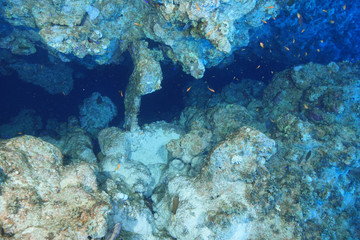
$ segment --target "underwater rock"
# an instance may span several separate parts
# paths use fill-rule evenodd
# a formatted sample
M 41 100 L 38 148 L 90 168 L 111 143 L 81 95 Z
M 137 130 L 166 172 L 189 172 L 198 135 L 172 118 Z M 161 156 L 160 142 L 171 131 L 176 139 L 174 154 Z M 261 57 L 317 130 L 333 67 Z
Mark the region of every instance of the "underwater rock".
M 126 183 L 132 191 L 149 196 L 155 187 L 159 182 L 160 176 L 164 168 L 168 162 L 168 153 L 165 147 L 172 139 L 179 139 L 181 130 L 174 125 L 163 122 L 156 122 L 145 126 L 141 131 L 124 131 L 114 127 L 102 130 L 99 134 L 98 138 L 102 155 L 104 156 L 100 164 L 102 171 L 107 173 L 113 180 L 120 180 Z
M 101 96 L 101 94 L 95 91 L 89 98 L 85 99 L 83 103 L 79 108 L 81 127 L 88 131 L 91 134 L 95 135 L 103 128 L 107 127 L 109 123 L 117 114 L 117 109 L 111 100 L 111 99 L 105 96 Z
M 359 121 L 359 116 L 355 115 L 360 90 L 358 86 L 359 81 L 356 75 L 359 74 L 359 63 L 350 63 L 344 62 L 339 64 L 334 63 L 327 65 L 322 65 L 313 63 L 297 66 L 292 69 L 285 70 L 277 74 L 269 85 L 265 88 L 263 98 L 264 106 L 264 110 L 261 115 L 275 120 L 283 114 L 299 112 L 301 116 L 305 116 L 310 122 L 318 124 L 346 123 L 352 125 Z
M 178 1 L 109 1 L 103 4 L 99 2 L 70 0 L 63 2 L 58 1 L 32 2 L 22 0 L 18 2 L 5 1 L 2 13 L 3 18 L 14 26 L 32 29 L 37 29 L 45 48 L 54 49 L 56 52 L 83 58 L 89 54 L 97 64 L 108 64 L 115 61 L 127 48 L 130 44 L 136 44 L 146 38 L 160 45 L 163 53 L 175 62 L 179 62 L 183 66 L 183 70 L 196 78 L 202 78 L 206 67 L 214 66 L 218 64 L 235 50 L 247 45 L 249 41 L 249 31 L 260 26 L 262 20 L 267 20 L 279 13 L 281 3 L 274 0 L 264 3 L 260 1 L 250 0 L 243 3 L 236 1 L 212 1 L 204 0 L 196 2 Z
M 264 218 L 257 215 L 258 209 L 247 198 L 247 193 L 253 187 L 248 183 L 256 180 L 255 175 L 262 175 L 266 180 L 267 172 L 265 163 L 276 151 L 275 142 L 256 130 L 244 126 L 237 132 L 229 136 L 209 153 L 206 165 L 195 179 L 184 176 L 176 176 L 170 180 L 168 184 L 161 187 L 152 195 L 154 210 L 155 226 L 160 230 L 164 230 L 172 237 L 178 239 L 248 239 L 259 239 L 281 229 L 278 233 L 278 239 L 291 238 L 293 232 L 289 231 L 292 227 L 290 223 L 287 229 L 280 227 L 287 224 L 276 216 Z M 275 218 L 278 223 L 276 230 L 270 228 L 270 221 L 274 221 Z M 261 226 L 263 228 L 261 232 L 255 229 Z
M 151 93 L 157 90 L 161 89 L 162 73 L 159 61 L 162 59 L 162 54 L 158 51 L 148 49 L 148 43 L 144 41 L 140 41 L 131 44 L 130 48 L 130 52 L 135 66 L 133 72 L 130 77 L 128 85 L 126 90 L 124 103 L 125 107 L 125 122 L 124 127 L 128 130 L 135 130 L 139 128 L 138 123 L 137 117 L 140 110 L 141 96 Z
M 36 135 L 37 135 L 40 130 L 42 127 L 42 120 L 40 116 L 37 116 L 35 111 L 31 109 L 22 109 L 16 117 L 12 118 L 10 122 L 6 124 L 0 126 L 0 138 L 10 138 L 18 136 L 23 134 Z
M 18 73 L 20 78 L 24 81 L 37 85 L 45 89 L 48 93 L 53 94 L 59 94 L 68 95 L 73 87 L 72 69 L 68 66 L 61 62 L 54 64 L 43 65 L 39 64 L 32 64 L 21 61 L 11 64 L 10 67 Z
M 46 136 L 40 137 L 44 140 L 54 145 L 60 149 L 62 153 L 68 161 L 69 159 L 72 163 L 85 162 L 93 164 L 97 164 L 97 159 L 94 153 L 93 149 L 93 145 L 94 145 L 93 141 L 89 135 L 85 130 L 81 128 L 76 118 L 73 119 L 71 118 L 65 130 L 61 129 L 60 135 L 56 136 L 59 138 L 54 138 L 51 136 Z M 69 164 L 70 162 L 66 162 L 63 164 Z M 74 123 L 76 119 L 76 124 Z
M 52 145 L 37 138 L 26 135 L 1 142 L 0 149 L 0 161 L 1 175 L 4 180 L 1 184 L 0 209 L 1 229 L 2 233 L 14 239 L 44 239 L 48 238 L 57 239 L 77 239 L 100 238 L 104 236 L 107 230 L 107 216 L 110 210 L 108 194 L 99 191 L 94 173 L 93 166 L 86 163 L 66 166 L 62 165 L 63 157 L 60 151 Z

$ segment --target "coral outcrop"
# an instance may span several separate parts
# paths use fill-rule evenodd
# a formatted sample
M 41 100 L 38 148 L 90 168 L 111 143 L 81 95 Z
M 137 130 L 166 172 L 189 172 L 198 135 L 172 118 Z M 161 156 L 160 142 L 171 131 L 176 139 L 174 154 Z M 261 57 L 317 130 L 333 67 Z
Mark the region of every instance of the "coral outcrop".
M 103 128 L 107 127 L 109 123 L 117 114 L 117 109 L 109 97 L 103 96 L 99 92 L 94 92 L 89 98 L 85 99 L 83 103 L 79 108 L 80 119 L 81 127 L 85 129 L 91 133 L 95 135 Z
M 107 229 L 107 216 L 110 208 L 108 195 L 98 189 L 94 172 L 91 165 L 84 163 L 64 167 L 62 163 L 63 159 L 62 153 L 54 146 L 37 138 L 26 135 L 1 142 L 0 147 L 1 186 L 0 205 L 1 235 L 10 239 L 78 239 L 99 238 L 105 236 Z

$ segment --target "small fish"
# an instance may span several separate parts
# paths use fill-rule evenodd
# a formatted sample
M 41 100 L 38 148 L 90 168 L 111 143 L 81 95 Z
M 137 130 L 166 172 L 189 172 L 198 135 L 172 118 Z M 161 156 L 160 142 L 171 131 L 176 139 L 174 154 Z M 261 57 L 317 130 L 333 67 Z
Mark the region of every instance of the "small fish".
M 24 134 L 22 132 L 18 132 L 19 136 L 20 135 Z
M 306 154 L 305 159 L 306 161 L 310 159 L 311 155 L 311 151 L 310 151 Z
M 301 33 L 302 33 L 306 30 L 304 29 L 306 28 L 302 29 Z
M 260 20 L 265 24 L 267 24 L 267 21 L 263 20 Z
M 307 54 L 309 53 L 305 52 L 305 56 L 309 55 Z
M 343 5 L 343 10 L 346 10 L 346 5 L 347 4 Z
M 261 66 L 262 65 L 258 65 L 256 69 L 259 69 Z
M 211 32 L 210 30 L 205 36 L 209 36 Z
M 64 91 L 61 93 L 65 96 L 66 96 L 65 92 Z
M 39 66 L 42 68 L 40 69 L 43 69 L 43 65 Z
M 142 26 L 142 25 L 136 22 L 134 24 L 138 26 Z
M 186 92 L 189 92 L 192 87 L 191 85 L 189 88 L 187 88 Z
M 261 42 L 258 44 L 263 48 L 264 48 L 264 44 Z
M 305 109 L 309 109 L 307 105 L 304 103 L 303 105 Z
M 196 2 L 196 8 L 199 12 L 200 10 L 200 8 L 198 4 Z
M 138 135 L 143 135 L 145 133 L 143 132 Z
M 119 169 L 121 164 L 118 164 L 115 170 L 116 171 Z
M 294 44 L 295 43 L 295 39 L 294 37 L 292 43 Z
M 214 92 L 216 91 L 208 86 L 207 88 L 212 92 Z
M 271 6 L 267 7 L 264 8 L 268 9 L 273 9 L 274 7 L 275 6 Z
M 297 13 L 297 16 L 300 27 L 302 27 L 303 23 L 303 19 L 300 13 Z
M 334 20 L 330 20 L 330 23 L 333 24 L 336 22 Z
M 172 209 L 171 211 L 172 215 L 172 221 L 173 221 L 177 211 L 179 203 L 179 198 L 180 197 L 176 196 L 173 198 Z
M 120 92 L 121 97 L 123 97 L 123 93 L 121 89 Z
M 317 49 L 317 52 L 320 52 L 320 49 Z
M 275 121 L 274 120 L 270 118 L 270 120 L 273 124 Z
M 321 10 L 326 13 L 327 13 L 327 10 L 323 10 L 325 9 Z
M 283 47 L 288 51 L 291 50 L 286 46 Z

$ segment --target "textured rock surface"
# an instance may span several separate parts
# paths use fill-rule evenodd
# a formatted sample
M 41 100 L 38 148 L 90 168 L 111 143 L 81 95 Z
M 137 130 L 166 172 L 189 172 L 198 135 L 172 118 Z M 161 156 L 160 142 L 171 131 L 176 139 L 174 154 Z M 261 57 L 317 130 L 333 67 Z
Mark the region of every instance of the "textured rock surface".
M 170 140 L 180 138 L 180 130 L 173 125 L 162 122 L 158 122 L 145 126 L 141 131 L 123 131 L 114 127 L 102 130 L 99 134 L 99 142 L 102 154 L 104 157 L 101 162 L 102 171 L 111 175 L 113 179 L 120 179 L 125 182 L 132 191 L 149 196 L 156 185 L 159 181 L 162 172 L 168 161 L 168 154 L 165 146 Z
M 179 239 L 258 239 L 272 233 L 266 226 L 268 219 L 262 219 L 258 214 L 258 209 L 247 198 L 247 192 L 252 186 L 247 182 L 253 182 L 256 176 L 267 176 L 267 170 L 264 164 L 276 151 L 275 142 L 256 130 L 244 126 L 237 132 L 229 136 L 209 153 L 206 165 L 198 176 L 192 179 L 185 176 L 174 177 L 168 184 L 159 189 L 152 197 L 155 204 L 155 223 L 158 228 L 165 230 L 173 237 Z M 278 234 L 278 239 L 290 238 L 294 236 L 291 230 L 291 223 L 286 230 L 282 229 Z M 261 226 L 271 233 L 264 233 L 255 229 Z M 177 209 L 172 208 L 176 197 L 179 201 Z M 286 222 L 278 220 L 279 228 Z
M 30 109 L 25 109 L 20 111 L 18 115 L 12 119 L 11 118 L 11 122 L 0 126 L 0 134 L 1 138 L 9 138 L 17 136 L 24 134 L 37 135 L 37 134 L 42 127 L 42 122 L 41 117 L 37 116 L 36 115 L 35 111 Z
M 85 99 L 83 103 L 79 108 L 80 119 L 81 127 L 85 129 L 89 132 L 95 135 L 103 128 L 108 127 L 109 122 L 117 115 L 117 109 L 111 100 L 111 99 L 105 96 L 101 96 L 101 94 L 95 91 L 89 98 Z
M 72 74 L 73 70 L 68 66 L 61 62 L 54 64 L 43 65 L 39 64 L 32 64 L 20 61 L 10 65 L 10 68 L 16 71 L 19 75 L 20 79 L 25 81 L 39 86 L 45 89 L 48 93 L 53 94 L 59 94 L 68 95 L 73 87 L 73 81 Z
M 77 165 L 62 166 L 62 154 L 57 148 L 46 142 L 30 136 L 24 136 L 1 142 L 0 149 L 0 164 L 2 177 L 0 203 L 0 218 L 4 235 L 14 239 L 88 239 L 88 236 L 99 238 L 105 235 L 107 228 L 106 218 L 110 209 L 108 195 L 98 190 L 96 179 L 91 166 L 85 163 Z

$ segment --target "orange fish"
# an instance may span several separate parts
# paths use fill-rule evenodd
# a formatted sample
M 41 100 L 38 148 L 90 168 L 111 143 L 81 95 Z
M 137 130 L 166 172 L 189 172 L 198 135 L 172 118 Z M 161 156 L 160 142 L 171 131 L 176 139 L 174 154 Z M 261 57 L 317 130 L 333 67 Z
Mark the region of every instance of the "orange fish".
M 286 46 L 283 47 L 288 51 L 291 50 Z
M 261 42 L 258 44 L 263 48 L 264 48 L 264 44 Z
M 189 88 L 187 88 L 186 92 L 189 92 L 192 87 L 191 85 Z
M 210 31 L 204 36 L 206 36 L 210 35 L 211 31 Z
M 118 164 L 115 170 L 116 171 L 120 168 L 120 164 Z
M 24 134 L 22 132 L 18 132 L 19 136 L 20 135 Z
M 343 10 L 346 10 L 346 3 L 343 7 Z
M 330 20 L 330 23 L 333 24 L 336 22 L 334 20 Z
M 302 29 L 301 33 L 302 33 L 306 30 L 304 29 L 306 28 Z
M 321 10 L 326 13 L 327 13 L 327 10 Z
M 263 20 L 260 20 L 265 24 L 267 24 L 267 21 Z
M 270 120 L 273 124 L 274 122 L 274 120 L 270 118 Z
M 208 88 L 211 92 L 215 92 L 216 91 L 208 86 Z
M 273 9 L 274 7 L 275 6 L 271 6 L 267 7 L 264 8 L 268 9 Z
M 256 69 L 259 69 L 261 65 L 258 65 Z
M 142 26 L 142 25 L 136 22 L 134 24 L 138 26 Z
M 123 97 L 123 93 L 121 89 L 120 92 L 121 97 Z
M 303 23 L 303 19 L 300 13 L 297 13 L 297 16 L 300 27 L 302 27 Z
M 143 135 L 145 133 L 143 132 L 138 135 Z
M 198 4 L 196 2 L 196 7 L 199 12 L 200 10 L 200 8 Z
M 307 109 L 308 109 L 308 106 L 305 104 L 303 104 L 304 108 Z

